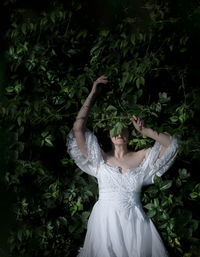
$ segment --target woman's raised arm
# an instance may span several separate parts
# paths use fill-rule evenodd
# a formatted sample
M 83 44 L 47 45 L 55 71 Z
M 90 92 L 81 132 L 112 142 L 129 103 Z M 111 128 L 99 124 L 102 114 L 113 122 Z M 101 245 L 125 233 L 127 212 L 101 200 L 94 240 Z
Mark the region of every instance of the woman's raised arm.
M 107 77 L 108 76 L 102 75 L 93 83 L 93 86 L 91 91 L 80 110 L 73 125 L 73 132 L 76 138 L 77 144 L 82 153 L 86 158 L 87 156 L 87 151 L 85 145 L 85 131 L 88 115 L 90 109 L 98 93 L 97 85 L 102 83 L 105 84 L 108 82 Z

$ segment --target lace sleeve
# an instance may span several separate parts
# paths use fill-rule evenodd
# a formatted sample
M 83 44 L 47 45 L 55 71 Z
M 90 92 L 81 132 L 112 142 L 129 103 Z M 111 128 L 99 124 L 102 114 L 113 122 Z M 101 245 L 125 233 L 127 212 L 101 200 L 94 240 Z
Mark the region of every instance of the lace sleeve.
M 143 166 L 144 177 L 143 178 L 143 185 L 153 184 L 155 175 L 159 176 L 160 177 L 171 167 L 175 160 L 177 155 L 179 146 L 178 144 L 178 140 L 175 136 L 171 136 L 168 132 L 164 132 L 170 136 L 171 143 L 159 159 L 159 154 L 162 148 L 162 146 L 157 140 L 152 147 L 151 147 L 145 162 Z
M 100 149 L 97 138 L 96 137 L 87 127 L 85 130 L 85 135 L 87 154 L 87 158 L 82 155 L 82 153 L 78 147 L 75 136 L 72 129 L 70 131 L 67 136 L 66 141 L 67 151 L 72 159 L 73 159 L 78 167 L 83 171 L 90 175 L 97 177 L 100 161 L 102 160 L 102 156 L 100 150 Z

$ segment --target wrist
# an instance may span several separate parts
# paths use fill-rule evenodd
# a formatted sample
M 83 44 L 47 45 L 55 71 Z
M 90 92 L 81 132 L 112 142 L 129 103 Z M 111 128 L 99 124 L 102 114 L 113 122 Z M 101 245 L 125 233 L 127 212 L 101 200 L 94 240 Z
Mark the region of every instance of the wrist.
M 143 130 L 143 134 L 148 137 L 153 138 L 151 139 L 157 140 L 157 138 L 159 135 L 156 131 L 151 128 L 146 128 Z
M 151 128 L 146 128 L 146 127 L 142 129 L 141 133 L 146 136 L 149 137 Z
M 96 96 L 96 92 L 92 90 L 89 95 L 88 97 L 93 98 L 97 97 Z

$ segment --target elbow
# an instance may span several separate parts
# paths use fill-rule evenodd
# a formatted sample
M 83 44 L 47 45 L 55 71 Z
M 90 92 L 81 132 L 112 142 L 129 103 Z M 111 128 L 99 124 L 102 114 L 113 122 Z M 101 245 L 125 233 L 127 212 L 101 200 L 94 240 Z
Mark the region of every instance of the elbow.
M 162 133 L 165 134 L 167 137 L 165 141 L 166 141 L 164 145 L 163 143 L 163 147 L 167 148 L 171 145 L 172 141 L 170 138 L 172 136 L 168 133 L 166 132 Z
M 72 127 L 73 131 L 77 132 L 78 131 L 85 131 L 85 126 L 83 125 L 78 125 L 74 123 L 73 125 L 73 129 Z
M 168 142 L 170 143 L 166 143 L 168 144 L 162 145 L 162 146 L 167 149 L 171 144 L 171 141 Z
M 169 135 L 169 143 L 167 145 L 167 149 L 172 143 L 172 137 L 171 139 Z

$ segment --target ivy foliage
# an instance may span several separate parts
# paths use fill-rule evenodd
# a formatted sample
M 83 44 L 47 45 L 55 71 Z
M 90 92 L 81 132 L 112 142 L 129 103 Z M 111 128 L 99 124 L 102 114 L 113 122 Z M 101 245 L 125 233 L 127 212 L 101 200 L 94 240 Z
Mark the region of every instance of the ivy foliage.
M 0 244 L 1 256 L 57 256 L 75 256 L 87 229 L 87 222 L 92 206 L 98 198 L 97 183 L 94 177 L 84 174 L 67 155 L 65 143 L 67 134 L 70 130 L 78 112 L 91 90 L 93 81 L 103 74 L 108 75 L 109 83 L 105 85 L 100 85 L 100 91 L 89 114 L 87 125 L 102 140 L 98 143 L 104 148 L 107 143 L 103 134 L 111 128 L 112 136 L 117 135 L 123 127 L 129 127 L 131 136 L 129 144 L 133 151 L 151 146 L 154 141 L 137 132 L 130 120 L 131 115 L 136 115 L 145 121 L 145 126 L 160 132 L 166 131 L 179 137 L 180 141 L 179 153 L 175 165 L 161 178 L 156 178 L 155 184 L 144 189 L 142 201 L 148 216 L 152 219 L 162 236 L 165 244 L 172 256 L 196 257 L 200 255 L 199 240 L 199 204 L 200 192 L 199 175 L 196 171 L 200 160 L 199 105 L 200 100 L 198 51 L 200 40 L 200 22 L 199 18 L 200 6 L 197 1 L 100 1 L 45 1 L 39 5 L 15 0 L 4 0 L 4 7 L 10 18 L 5 34 L 6 47 L 1 67 L 7 67 L 1 70 L 1 99 L 0 107 L 1 139 L 1 180 L 11 195 L 12 209 L 15 219 L 9 233 L 6 247 Z

